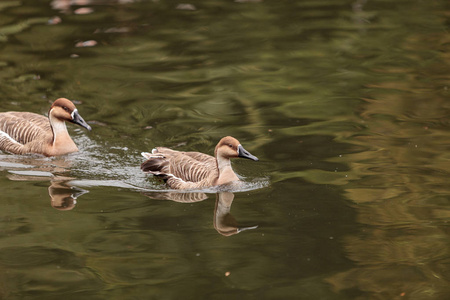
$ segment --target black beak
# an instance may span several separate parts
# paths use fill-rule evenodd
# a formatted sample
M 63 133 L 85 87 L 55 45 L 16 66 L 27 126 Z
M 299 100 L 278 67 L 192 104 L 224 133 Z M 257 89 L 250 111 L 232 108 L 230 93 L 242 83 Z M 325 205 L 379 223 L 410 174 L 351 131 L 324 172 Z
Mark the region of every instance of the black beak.
M 238 147 L 238 157 L 240 157 L 250 159 L 256 161 L 260 160 L 255 156 L 250 153 L 246 150 L 240 145 Z
M 90 131 L 91 129 L 91 128 L 81 116 L 76 109 L 72 114 L 72 120 L 69 121 L 75 124 L 77 124 L 85 128 Z

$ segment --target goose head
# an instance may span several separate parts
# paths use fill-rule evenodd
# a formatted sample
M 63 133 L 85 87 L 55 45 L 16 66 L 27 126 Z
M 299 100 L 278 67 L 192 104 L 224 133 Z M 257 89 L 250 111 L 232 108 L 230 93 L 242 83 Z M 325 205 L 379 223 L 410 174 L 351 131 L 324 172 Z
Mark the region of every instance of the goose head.
M 258 158 L 247 151 L 243 147 L 238 140 L 230 136 L 228 136 L 221 139 L 217 145 L 215 151 L 216 157 L 227 158 L 234 158 L 238 157 L 250 159 L 258 162 Z
M 58 119 L 62 121 L 68 121 L 81 126 L 87 129 L 87 130 L 91 130 L 91 128 L 81 116 L 78 111 L 75 105 L 69 100 L 65 98 L 60 98 L 54 101 L 49 111 L 49 115 Z

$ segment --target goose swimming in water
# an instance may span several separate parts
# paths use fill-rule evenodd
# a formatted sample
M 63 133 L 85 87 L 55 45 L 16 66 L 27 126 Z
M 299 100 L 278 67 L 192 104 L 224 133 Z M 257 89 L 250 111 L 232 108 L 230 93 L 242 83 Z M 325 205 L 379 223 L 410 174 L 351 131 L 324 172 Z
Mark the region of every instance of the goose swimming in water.
M 46 156 L 53 156 L 62 155 L 78 151 L 77 147 L 71 138 L 66 127 L 65 120 L 79 125 L 91 131 L 91 128 L 80 115 L 76 107 L 70 100 L 63 98 L 58 98 L 51 106 L 47 117 L 37 114 L 29 112 L 6 112 L 0 113 L 0 150 L 15 154 L 24 154 L 31 153 L 42 154 Z
M 194 189 L 215 186 L 229 183 L 240 180 L 232 169 L 231 165 L 230 158 L 240 157 L 258 161 L 258 158 L 244 149 L 238 140 L 228 135 L 220 140 L 215 149 L 215 157 L 205 154 L 197 152 L 182 152 L 163 147 L 158 147 L 152 150 L 152 153 L 144 152 L 141 154 L 148 160 L 141 164 L 142 171 L 147 172 L 160 177 L 164 179 L 169 186 L 174 189 Z

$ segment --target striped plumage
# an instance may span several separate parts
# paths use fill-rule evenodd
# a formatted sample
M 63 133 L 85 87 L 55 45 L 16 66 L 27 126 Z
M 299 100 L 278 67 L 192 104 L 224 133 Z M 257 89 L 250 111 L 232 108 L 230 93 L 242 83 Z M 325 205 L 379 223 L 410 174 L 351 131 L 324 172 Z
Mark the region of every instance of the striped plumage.
M 162 177 L 171 188 L 178 189 L 194 189 L 226 184 L 239 179 L 232 169 L 231 166 L 230 158 L 239 157 L 247 158 L 257 161 L 258 159 L 243 148 L 237 139 L 229 136 L 221 139 L 215 149 L 215 157 L 205 154 L 197 152 L 182 152 L 163 147 L 157 147 L 150 153 L 143 152 L 142 155 L 148 160 L 141 164 L 141 169 L 154 175 Z
M 59 98 L 51 106 L 48 117 L 33 113 L 27 112 L 8 112 L 0 113 L 0 150 L 15 154 L 35 153 L 50 156 L 61 155 L 78 151 L 77 147 L 69 135 L 64 121 L 68 121 L 79 125 L 91 131 L 91 128 L 79 114 L 75 106 L 70 100 L 63 98 Z
M 193 203 L 200 202 L 206 199 L 208 199 L 208 195 L 202 192 L 171 192 L 166 191 L 162 192 L 143 192 L 142 194 L 152 199 L 161 200 L 168 200 L 180 203 Z

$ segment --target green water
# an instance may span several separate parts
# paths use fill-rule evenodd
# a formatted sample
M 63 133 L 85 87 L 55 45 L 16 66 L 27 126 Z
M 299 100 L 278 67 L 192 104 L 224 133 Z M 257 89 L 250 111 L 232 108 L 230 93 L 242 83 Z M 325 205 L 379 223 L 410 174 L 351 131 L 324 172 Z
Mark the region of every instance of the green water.
M 53 100 L 62 96 L 76 101 L 79 112 L 93 128 L 91 133 L 69 123 L 69 131 L 81 152 L 55 158 L 0 154 L 0 299 L 448 299 L 450 295 L 450 91 L 450 4 L 445 0 L 421 1 L 310 1 L 190 1 L 186 7 L 175 1 L 42 0 L 0 1 L 0 111 L 29 111 L 45 114 Z M 141 153 L 159 145 L 212 154 L 219 139 L 230 134 L 261 161 L 233 160 L 233 167 L 243 180 L 245 187 L 232 193 L 172 193 L 162 183 L 140 171 Z

